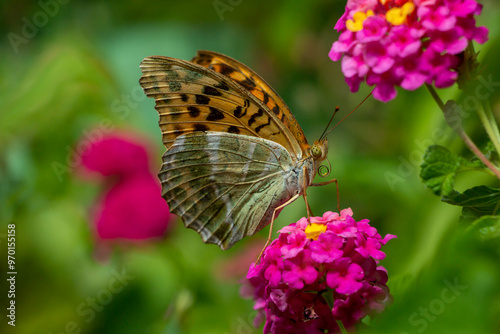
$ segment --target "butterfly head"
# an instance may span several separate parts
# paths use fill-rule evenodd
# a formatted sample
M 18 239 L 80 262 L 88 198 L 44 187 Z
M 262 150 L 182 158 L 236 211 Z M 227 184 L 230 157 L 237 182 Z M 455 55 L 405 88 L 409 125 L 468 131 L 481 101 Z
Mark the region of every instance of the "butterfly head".
M 328 141 L 326 137 L 325 138 L 318 140 L 315 141 L 311 148 L 311 154 L 314 160 L 314 164 L 316 173 L 318 173 L 319 171 L 320 176 L 324 176 L 324 177 L 328 176 L 329 172 L 329 170 L 326 166 L 322 166 L 321 163 L 327 158 L 328 150 Z M 324 167 L 328 170 L 322 172 L 322 168 L 320 167 Z

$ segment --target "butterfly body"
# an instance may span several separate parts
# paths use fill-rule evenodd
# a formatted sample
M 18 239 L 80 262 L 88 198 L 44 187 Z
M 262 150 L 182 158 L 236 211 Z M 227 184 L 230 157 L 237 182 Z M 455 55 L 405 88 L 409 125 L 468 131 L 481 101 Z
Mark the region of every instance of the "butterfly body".
M 283 101 L 265 81 L 244 65 L 231 58 L 212 52 L 202 51 L 190 62 L 173 58 L 157 56 L 148 57 L 141 63 L 142 75 L 140 82 L 146 94 L 156 99 L 156 108 L 159 113 L 164 145 L 167 149 L 163 157 L 163 164 L 159 176 L 162 183 L 162 195 L 167 201 L 172 212 L 182 217 L 186 226 L 197 231 L 206 243 L 215 243 L 225 250 L 242 238 L 257 232 L 269 223 L 284 205 L 304 194 L 307 187 L 311 185 L 322 160 L 326 158 L 327 140 L 317 142 L 311 148 L 295 119 Z

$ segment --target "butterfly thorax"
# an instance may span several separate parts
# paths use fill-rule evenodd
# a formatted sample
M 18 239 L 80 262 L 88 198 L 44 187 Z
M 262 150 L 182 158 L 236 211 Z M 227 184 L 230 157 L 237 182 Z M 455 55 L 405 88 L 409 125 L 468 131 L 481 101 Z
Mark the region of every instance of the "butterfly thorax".
M 297 162 L 296 162 L 292 173 L 290 173 L 287 179 L 286 183 L 288 189 L 297 189 L 296 193 L 291 193 L 290 192 L 291 197 L 297 193 L 303 194 L 305 190 L 304 186 L 307 187 L 311 185 L 315 176 L 317 172 L 315 168 L 315 160 L 310 156 Z

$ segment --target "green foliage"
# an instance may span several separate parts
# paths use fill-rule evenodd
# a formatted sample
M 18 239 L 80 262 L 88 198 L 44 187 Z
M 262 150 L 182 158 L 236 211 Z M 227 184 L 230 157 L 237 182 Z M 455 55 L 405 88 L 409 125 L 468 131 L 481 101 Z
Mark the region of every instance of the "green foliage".
M 429 147 L 425 153 L 421 167 L 420 176 L 424 184 L 428 188 L 436 195 L 442 195 L 441 200 L 446 203 L 457 206 L 462 207 L 462 213 L 459 220 L 462 223 L 477 225 L 482 225 L 488 223 L 492 226 L 493 231 L 490 233 L 495 234 L 494 222 L 499 219 L 500 207 L 500 189 L 496 189 L 485 186 L 476 186 L 461 193 L 454 190 L 454 186 L 456 177 L 458 173 L 474 170 L 486 170 L 484 166 L 478 159 L 468 160 L 462 157 L 456 156 L 444 147 L 438 145 L 434 145 Z
M 500 209 L 500 189 L 495 189 L 485 186 L 479 186 L 466 190 L 465 192 L 461 193 L 454 191 L 448 195 L 441 198 L 443 202 L 463 207 L 461 220 L 465 222 L 470 222 L 481 217 L 497 215 Z
M 453 154 L 443 146 L 433 145 L 428 148 L 424 155 L 422 164 L 421 165 L 420 176 L 426 187 L 427 187 L 436 195 L 445 195 L 449 194 L 453 191 L 456 175 L 461 172 L 473 169 L 478 169 L 482 167 L 482 163 L 478 161 L 469 161 L 462 157 L 457 156 Z
M 478 234 L 482 240 L 494 240 L 498 242 L 500 238 L 500 216 L 492 216 L 484 215 L 472 222 L 471 227 L 478 232 Z
M 78 145 L 78 141 L 116 130 L 142 134 L 151 140 L 152 170 L 158 171 L 163 151 L 154 103 L 143 96 L 138 83 L 140 75 L 139 63 L 144 57 L 156 54 L 189 59 L 200 49 L 215 50 L 239 59 L 261 74 L 287 102 L 311 142 L 320 135 L 336 104 L 342 117 L 357 106 L 371 88 L 361 84 L 360 93 L 350 94 L 338 64 L 330 61 L 327 55 L 332 42 L 339 36 L 332 29 L 344 9 L 345 1 L 220 1 L 230 7 L 220 18 L 211 1 L 156 1 L 145 3 L 127 0 L 117 3 L 96 1 L 4 1 L 0 29 L 4 37 L 11 33 L 23 35 L 23 25 L 41 11 L 40 3 L 60 3 L 59 11 L 15 52 L 6 37 L 1 47 L 0 82 L 0 248 L 5 256 L 6 224 L 16 223 L 18 279 L 16 299 L 19 323 L 13 328 L 1 321 L 0 333 L 50 333 L 191 334 L 262 333 L 262 328 L 253 328 L 253 303 L 241 297 L 239 281 L 254 258 L 252 242 L 265 240 L 268 230 L 242 241 L 226 252 L 202 243 L 198 235 L 178 221 L 163 241 L 102 248 L 93 236 L 92 215 L 95 203 L 107 186 L 78 176 Z M 470 172 L 484 169 L 479 162 L 450 153 L 463 151 L 463 144 L 445 126 L 443 117 L 424 89 L 413 92 L 398 90 L 398 98 L 387 104 L 370 99 L 329 135 L 329 159 L 332 164 L 332 176 L 339 180 L 341 207 L 352 207 L 356 219 L 368 218 L 382 235 L 389 233 L 399 236 L 384 247 L 393 305 L 359 329 L 359 333 L 417 333 L 422 328 L 411 320 L 426 321 L 425 333 L 498 333 L 500 313 L 499 221 L 492 203 L 475 198 L 468 234 L 457 223 L 459 208 L 439 201 L 421 185 L 417 171 L 425 145 L 444 145 L 451 150 L 435 147 L 424 162 L 423 176 L 432 192 L 461 204 L 470 193 L 461 190 L 486 183 L 483 195 L 499 186 L 488 174 Z M 490 27 L 490 41 L 482 48 L 479 57 L 485 76 L 500 73 L 498 4 L 490 1 L 479 24 Z M 308 189 L 309 202 L 316 215 L 336 208 L 336 189 L 332 186 Z M 112 277 L 123 270 L 133 278 L 108 302 L 91 307 L 88 301 L 104 294 Z M 439 313 L 431 313 L 448 282 L 455 282 L 468 287 Z M 281 212 L 273 232 L 305 215 L 305 204 L 299 199 Z M 470 117 L 464 125 L 475 141 L 484 147 L 488 141 L 479 125 Z M 439 90 L 443 97 L 454 98 L 456 89 Z M 397 184 L 387 184 L 385 173 L 396 176 Z M 497 161 L 497 153 L 491 148 L 487 157 Z M 494 92 L 490 98 L 497 107 L 499 93 Z M 421 309 L 432 310 L 428 319 L 420 314 Z M 1 260 L 0 271 L 7 272 L 6 261 Z M 101 258 L 109 250 L 107 261 Z

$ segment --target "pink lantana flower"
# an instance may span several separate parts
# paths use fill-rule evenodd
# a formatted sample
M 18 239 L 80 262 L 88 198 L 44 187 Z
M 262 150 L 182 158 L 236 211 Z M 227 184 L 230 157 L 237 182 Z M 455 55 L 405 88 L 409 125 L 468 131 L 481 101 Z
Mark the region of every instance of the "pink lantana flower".
M 280 236 L 266 248 L 259 263 L 251 265 L 243 291 L 255 300 L 255 309 L 259 311 L 256 321 L 256 325 L 265 318 L 264 333 L 340 333 L 337 321 L 341 321 L 345 327 L 351 330 L 365 316 L 374 312 L 381 312 L 390 299 L 389 290 L 387 286 L 387 273 L 384 267 L 377 265 L 386 255 L 379 249 L 391 239 L 397 237 L 389 234 L 382 238 L 375 228 L 370 225 L 368 220 L 355 221 L 352 217 L 352 209 L 344 209 L 339 213 L 327 212 L 321 217 L 302 218 L 298 222 L 285 227 L 279 231 Z
M 140 140 L 129 135 L 113 134 L 91 143 L 82 154 L 82 164 L 85 173 L 97 174 L 104 177 L 104 190 L 96 204 L 93 211 L 93 229 L 96 237 L 99 241 L 122 240 L 136 241 L 157 238 L 164 236 L 168 226 L 175 216 L 170 214 L 168 205 L 161 195 L 161 188 L 158 178 L 150 172 L 148 153 L 145 146 Z
M 342 71 L 352 92 L 356 92 L 364 80 L 370 86 L 374 85 L 373 95 L 376 99 L 386 102 L 396 97 L 398 85 L 407 90 L 414 90 L 426 83 L 441 88 L 448 87 L 458 80 L 457 70 L 460 60 L 459 56 L 472 40 L 483 45 L 488 39 L 488 28 L 476 26 L 475 17 L 481 13 L 482 6 L 473 0 L 348 0 L 345 12 L 335 25 L 335 29 L 340 32 L 339 40 L 333 43 L 329 56 L 334 61 L 342 60 Z

